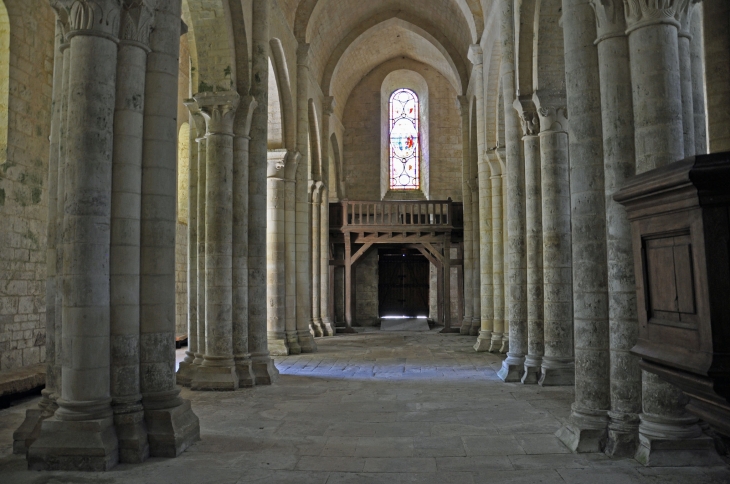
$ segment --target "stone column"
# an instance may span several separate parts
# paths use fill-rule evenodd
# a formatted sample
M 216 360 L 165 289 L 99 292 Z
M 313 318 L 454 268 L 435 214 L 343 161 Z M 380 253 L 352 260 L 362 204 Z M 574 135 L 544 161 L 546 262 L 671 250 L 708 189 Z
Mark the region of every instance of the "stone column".
M 499 156 L 502 168 L 502 218 L 503 238 L 502 242 L 503 252 L 503 264 L 504 286 L 503 294 L 504 320 L 504 326 L 501 345 L 497 351 L 502 354 L 506 354 L 509 348 L 509 318 L 510 296 L 508 276 L 509 274 L 509 242 L 508 209 L 509 205 L 507 185 L 506 162 L 506 149 L 498 150 L 498 156 Z
M 629 40 L 629 46 L 634 112 L 636 165 L 637 175 L 684 158 L 684 141 L 681 81 L 677 35 L 679 24 L 674 18 L 683 1 L 670 0 L 660 9 L 653 5 L 630 5 L 626 12 Z M 680 390 L 651 373 L 642 372 L 642 410 L 639 428 L 639 446 L 635 458 L 644 465 L 693 465 L 709 452 L 715 452 L 707 437 L 703 437 L 697 418 L 687 413 L 685 409 L 688 399 Z
M 472 206 L 471 201 L 471 191 L 468 185 L 470 176 L 471 140 L 470 136 L 471 130 L 470 104 L 468 96 L 458 96 L 461 111 L 462 133 L 462 181 L 464 234 L 463 276 L 464 313 L 459 334 L 466 335 L 470 334 L 473 308 L 473 291 L 471 251 L 472 241 L 472 224 L 470 223 Z
M 519 369 L 518 374 L 522 371 L 526 349 L 526 274 L 524 208 L 524 167 L 522 161 L 522 148 L 520 138 L 518 117 L 512 106 L 516 98 L 515 83 L 515 47 L 514 2 L 510 0 L 501 0 L 500 25 L 500 36 L 502 57 L 500 75 L 503 93 L 503 107 L 504 111 L 506 155 L 505 162 L 507 180 L 505 190 L 507 197 L 507 219 L 509 266 L 507 270 L 509 285 L 506 291 L 506 303 L 505 331 L 503 350 L 509 351 L 509 340 L 513 337 L 517 338 L 516 345 L 507 364 Z
M 703 36 L 702 18 L 703 14 L 703 3 L 694 4 L 694 9 L 691 15 L 690 33 L 692 37 L 690 45 L 692 70 L 693 110 L 694 108 L 695 150 L 696 154 L 707 154 L 707 135 L 705 105 L 705 74 Z
M 323 102 L 322 109 L 323 116 L 322 127 L 322 141 L 321 168 L 322 178 L 325 184 L 323 189 L 320 220 L 321 229 L 320 240 L 320 266 L 321 280 L 320 284 L 321 296 L 320 300 L 322 324 L 325 336 L 334 336 L 336 332 L 334 320 L 335 315 L 331 314 L 330 295 L 330 264 L 329 202 L 330 182 L 333 178 L 330 173 L 330 159 L 329 155 L 330 147 L 330 123 L 336 104 L 334 97 L 326 97 Z M 332 186 L 330 190 L 336 191 L 336 186 Z
M 695 5 L 692 0 L 683 0 L 680 5 L 677 12 L 677 18 L 680 24 L 678 32 L 678 49 L 680 72 L 683 136 L 684 150 L 684 157 L 695 156 L 695 129 L 694 122 L 695 112 L 693 104 L 694 100 L 691 43 L 692 39 L 691 28 L 691 21 L 692 15 Z
M 493 324 L 489 352 L 499 352 L 501 348 L 504 329 L 505 308 L 504 301 L 504 248 L 503 225 L 503 204 L 501 162 L 498 158 L 500 148 L 498 148 L 495 155 L 490 158 L 491 175 L 490 179 L 491 183 L 492 233 L 492 251 L 493 255 L 492 262 L 493 292 Z
M 198 152 L 191 149 L 189 158 L 188 181 L 188 226 L 187 230 L 188 238 L 187 289 L 188 348 L 185 359 L 179 365 L 176 377 L 177 383 L 184 386 L 190 386 L 194 375 L 200 363 L 195 363 L 196 355 L 201 353 L 198 344 L 198 248 L 197 215 L 198 195 Z M 190 141 L 198 137 L 193 135 L 196 131 L 192 113 L 189 118 L 190 132 Z M 189 100 L 184 103 L 190 111 Z
M 270 354 L 278 356 L 285 356 L 289 354 L 285 331 L 286 306 L 285 269 L 285 215 L 284 211 L 286 186 L 284 178 L 285 160 L 287 153 L 284 149 L 268 152 L 267 193 L 267 281 L 267 312 L 268 346 Z
M 330 305 L 329 298 L 330 294 L 329 245 L 329 190 L 326 184 L 322 187 L 320 210 L 320 272 L 321 276 L 320 287 L 320 300 L 322 325 L 324 336 L 335 336 L 335 331 L 334 325 L 330 316 Z
M 297 329 L 297 313 L 298 309 L 297 294 L 297 281 L 296 222 L 297 211 L 296 192 L 296 176 L 302 154 L 297 151 L 289 151 L 285 172 L 285 225 L 286 229 L 285 242 L 286 307 L 285 324 L 286 339 L 290 354 L 300 354 L 302 350 L 299 344 Z
M 193 362 L 186 367 L 181 362 L 177 377 L 177 383 L 186 386 L 190 386 L 194 375 L 202 361 L 205 350 L 205 254 L 204 250 L 205 234 L 205 205 L 206 193 L 205 187 L 206 153 L 205 122 L 195 99 L 187 99 L 184 103 L 190 112 L 191 137 L 195 134 L 196 150 L 191 152 L 190 169 L 191 177 L 189 189 L 189 264 L 188 283 L 189 307 L 195 306 L 195 315 L 189 314 L 189 346 L 193 354 Z M 195 346 L 191 347 L 191 339 L 193 326 L 195 330 Z M 190 234 L 194 234 L 194 240 L 190 240 Z
M 250 94 L 257 102 L 257 106 L 252 115 L 249 165 L 248 262 L 248 309 L 249 349 L 256 384 L 270 384 L 278 377 L 278 372 L 269 354 L 267 340 L 266 256 L 266 215 L 268 139 L 268 86 L 269 64 L 269 18 L 270 0 L 253 0 L 252 13 L 252 80 Z
M 113 125 L 119 20 L 119 2 L 108 0 L 73 3 L 69 17 L 70 66 L 67 139 L 68 161 L 65 176 L 64 232 L 67 251 L 64 265 L 62 330 L 63 344 L 63 363 L 61 393 L 55 415 L 43 421 L 39 437 L 29 448 L 27 456 L 29 470 L 72 470 L 105 471 L 117 464 L 119 458 L 117 437 L 113 424 L 110 388 L 110 285 L 109 258 L 111 214 Z M 89 16 L 102 22 L 87 22 Z
M 179 49 L 181 4 L 179 0 L 158 3 L 155 12 L 155 26 L 150 37 L 151 51 L 148 55 L 145 91 L 143 160 L 142 165 L 142 186 L 140 314 L 141 349 L 140 362 L 141 385 L 151 456 L 173 457 L 178 455 L 199 438 L 199 422 L 188 401 L 181 398 L 175 382 L 175 235 L 177 220 L 176 206 L 177 114 L 178 97 Z
M 539 128 L 539 119 L 534 111 L 516 100 L 515 107 L 520 115 L 522 123 L 525 164 L 525 209 L 527 268 L 527 355 L 525 359 L 523 375 L 521 381 L 526 384 L 538 383 L 544 352 L 543 289 L 543 250 L 541 196 L 541 168 Z
M 321 227 L 320 223 L 321 207 L 320 209 L 323 183 L 320 180 L 312 183 L 312 189 L 310 198 L 311 204 L 310 210 L 312 215 L 311 238 L 311 252 L 312 262 L 311 283 L 312 293 L 311 291 L 313 329 L 316 337 L 324 336 L 321 317 L 320 295 L 321 287 L 321 280 L 320 271 L 321 267 L 320 258 L 320 251 L 321 247 L 320 243 Z
M 248 271 L 249 195 L 249 165 L 250 133 L 253 114 L 258 105 L 255 99 L 250 95 L 242 98 L 234 122 L 233 159 L 233 209 L 232 282 L 233 299 L 232 320 L 232 332 L 234 360 L 240 387 L 251 387 L 256 383 L 249 351 L 248 296 L 249 287 L 248 280 Z
M 474 173 L 470 182 L 472 206 L 472 256 L 472 284 L 473 288 L 472 295 L 473 304 L 472 315 L 472 321 L 470 333 L 471 336 L 478 336 L 481 329 L 481 285 L 480 262 L 480 246 L 481 242 L 480 231 L 479 208 L 480 200 L 478 188 L 478 176 Z M 478 164 L 472 164 L 472 171 L 478 171 Z
M 56 311 L 57 294 L 61 292 L 61 282 L 56 266 L 61 243 L 61 234 L 58 227 L 63 211 L 58 208 L 59 194 L 59 177 L 61 157 L 59 152 L 62 120 L 62 98 L 68 95 L 63 91 L 64 69 L 63 51 L 66 50 L 65 33 L 67 26 L 66 10 L 57 9 L 54 49 L 54 60 L 49 160 L 48 191 L 47 245 L 46 260 L 47 269 L 46 290 L 46 342 L 45 346 L 46 380 L 45 388 L 41 392 L 42 398 L 37 407 L 26 410 L 26 415 L 24 421 L 13 434 L 13 454 L 25 454 L 29 445 L 34 441 L 40 431 L 42 420 L 52 416 L 57 408 L 56 401 L 60 387 L 60 373 L 56 369 L 61 360 L 61 352 L 56 352 L 57 341 L 62 339 L 60 332 L 56 333 L 56 317 L 60 318 L 60 312 Z
M 495 152 L 484 153 L 478 163 L 479 207 L 480 249 L 481 319 L 480 332 L 474 347 L 476 352 L 488 352 L 491 344 L 491 336 L 493 328 L 494 312 L 493 277 L 492 271 L 493 253 L 492 200 L 490 158 L 498 164 Z
M 544 352 L 539 383 L 544 386 L 573 385 L 574 380 L 572 288 L 571 219 L 570 182 L 570 171 L 568 153 L 567 121 L 563 107 L 543 107 L 536 93 L 533 97 L 540 120 L 540 144 L 542 203 L 544 315 Z
M 557 435 L 571 450 L 579 452 L 601 452 L 605 445 L 610 404 L 610 358 L 609 343 L 605 193 L 601 109 L 601 96 L 597 50 L 594 44 L 596 37 L 596 25 L 594 13 L 589 3 L 582 0 L 563 0 L 563 21 L 566 74 L 566 96 L 571 120 L 569 124 L 570 185 L 572 216 L 572 244 L 575 377 L 575 400 L 569 420 Z
M 716 153 L 730 150 L 730 111 L 726 108 L 730 103 L 730 27 L 730 3 L 722 0 L 706 0 L 702 3 L 703 15 L 702 28 L 704 44 L 704 55 L 705 67 L 707 119 L 708 131 L 707 136 L 709 153 Z
M 144 4 L 123 7 L 121 18 L 121 37 L 118 50 L 112 179 L 112 209 L 110 263 L 111 319 L 111 353 L 112 361 L 111 384 L 115 425 L 119 440 L 119 457 L 121 462 L 138 463 L 147 459 L 149 452 L 140 385 L 140 239 L 142 162 L 145 82 L 149 37 L 153 19 L 151 10 Z
M 605 451 L 608 455 L 627 457 L 634 456 L 638 442 L 638 415 L 641 410 L 641 373 L 637 358 L 628 352 L 636 343 L 638 335 L 638 322 L 636 310 L 636 293 L 630 224 L 624 208 L 613 200 L 613 196 L 635 172 L 634 130 L 628 39 L 625 33 L 626 28 L 623 2 L 604 2 L 593 0 L 597 23 L 597 39 L 600 80 L 605 186 L 606 230 L 608 271 L 610 372 L 610 404 L 608 434 Z
M 311 353 L 317 350 L 311 330 L 312 326 L 311 290 L 312 286 L 311 275 L 311 231 L 310 194 L 309 190 L 310 178 L 309 119 L 308 107 L 309 91 L 309 44 L 299 44 L 297 52 L 297 148 L 302 157 L 296 172 L 296 187 L 295 191 L 296 205 L 296 254 L 297 260 L 296 267 L 297 323 L 297 335 L 302 353 Z
M 197 94 L 195 99 L 206 122 L 207 153 L 206 172 L 206 252 L 205 256 L 206 302 L 206 345 L 203 363 L 198 369 L 191 383 L 192 390 L 237 390 L 238 380 L 233 353 L 233 325 L 232 316 L 233 296 L 232 272 L 233 218 L 232 211 L 233 189 L 233 125 L 240 98 L 236 91 Z

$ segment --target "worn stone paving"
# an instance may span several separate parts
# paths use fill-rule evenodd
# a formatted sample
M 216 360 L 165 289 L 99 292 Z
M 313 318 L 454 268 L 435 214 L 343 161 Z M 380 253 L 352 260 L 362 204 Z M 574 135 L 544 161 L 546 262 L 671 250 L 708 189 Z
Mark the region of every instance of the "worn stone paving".
M 375 332 L 317 340 L 319 353 L 277 358 L 281 377 L 276 385 L 223 393 L 182 391 L 200 418 L 202 440 L 176 459 L 153 458 L 141 465 L 120 465 L 108 473 L 26 472 L 24 457 L 11 455 L 12 431 L 20 424 L 25 409 L 37 403 L 37 398 L 0 412 L 0 484 L 121 483 L 227 484 L 262 483 L 330 484 L 343 483 L 577 483 L 604 484 L 649 483 L 730 483 L 729 468 L 644 468 L 632 459 L 610 459 L 602 454 L 573 454 L 552 435 L 568 415 L 573 397 L 572 388 L 547 388 L 503 383 L 496 376 L 502 357 L 473 351 L 474 337 L 428 333 L 385 333 Z

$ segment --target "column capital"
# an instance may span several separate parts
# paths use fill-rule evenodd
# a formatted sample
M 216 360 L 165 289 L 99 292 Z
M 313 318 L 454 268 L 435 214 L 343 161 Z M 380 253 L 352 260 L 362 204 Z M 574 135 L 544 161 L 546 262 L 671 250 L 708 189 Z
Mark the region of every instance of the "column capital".
M 468 58 L 474 66 L 482 65 L 483 61 L 483 51 L 480 45 L 476 44 L 469 45 L 468 54 Z
M 121 22 L 119 36 L 120 42 L 136 44 L 149 52 L 149 39 L 153 27 L 154 15 L 154 4 L 148 0 L 125 0 L 121 12 Z
M 323 103 L 323 115 L 327 116 L 333 114 L 336 107 L 336 101 L 334 97 L 333 96 L 329 96 L 324 98 Z
M 200 111 L 200 109 L 196 100 L 191 98 L 183 101 L 183 103 L 188 109 L 190 113 L 196 129 L 196 141 L 199 142 L 203 141 L 205 139 L 205 135 L 206 129 L 205 120 Z
M 564 106 L 552 106 L 541 103 L 541 102 L 536 91 L 533 95 L 533 101 L 537 109 L 537 111 L 540 121 L 540 132 L 563 132 L 567 133 L 568 129 L 567 108 Z
M 626 35 L 626 18 L 624 14 L 624 4 L 623 0 L 591 0 L 590 3 L 594 11 L 596 17 L 597 37 L 596 44 L 606 39 Z
M 321 201 L 321 196 L 323 193 L 323 189 L 325 188 L 325 184 L 321 181 L 317 181 L 313 183 L 312 190 L 312 195 L 311 200 L 313 204 L 319 204 Z
M 233 127 L 236 111 L 240 102 L 240 95 L 234 91 L 223 91 L 221 92 L 206 92 L 197 94 L 194 98 L 197 103 L 201 113 L 205 119 L 207 128 L 206 135 L 221 135 L 234 136 Z
M 69 28 L 68 39 L 76 35 L 92 35 L 102 37 L 116 42 L 118 41 L 120 17 L 121 5 L 121 0 L 74 0 L 70 7 L 69 14 Z M 66 5 L 70 2 L 63 0 L 61 4 Z
M 297 48 L 297 65 L 300 66 L 309 67 L 309 56 L 310 44 L 306 43 L 300 43 Z
M 692 16 L 695 14 L 696 6 L 702 0 L 683 0 L 677 12 L 677 19 L 680 24 L 679 35 L 691 39 L 692 37 L 690 30 L 691 30 L 691 24 Z
M 624 0 L 625 10 L 625 16 L 627 24 L 627 34 L 632 31 L 649 25 L 664 24 L 673 25 L 679 29 L 679 23 L 676 18 L 679 10 L 687 0 Z
M 285 150 L 271 150 L 267 152 L 267 178 L 278 179 L 284 179 L 284 171 L 286 164 L 286 160 L 288 152 Z
M 505 148 L 499 146 L 487 151 L 487 155 L 490 168 L 491 177 L 501 177 L 502 170 L 503 164 L 502 160 L 504 159 L 505 152 Z
M 525 137 L 530 136 L 538 136 L 540 129 L 540 124 L 533 101 L 516 99 L 512 105 L 517 112 L 520 119 L 524 138 Z
M 301 153 L 296 150 L 288 150 L 286 155 L 285 162 L 285 178 L 289 181 L 295 181 L 295 178 L 298 167 L 301 160 Z

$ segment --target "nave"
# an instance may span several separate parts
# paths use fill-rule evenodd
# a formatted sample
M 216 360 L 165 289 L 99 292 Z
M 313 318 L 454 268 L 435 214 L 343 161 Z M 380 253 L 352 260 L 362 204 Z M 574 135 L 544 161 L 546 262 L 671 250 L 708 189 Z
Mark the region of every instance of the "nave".
M 25 410 L 37 404 L 37 397 L 0 412 L 0 473 L 3 483 L 24 484 L 129 484 L 241 484 L 261 482 L 283 484 L 390 484 L 407 483 L 492 484 L 582 484 L 685 483 L 720 484 L 730 482 L 728 467 L 645 468 L 632 458 L 610 458 L 602 453 L 573 454 L 553 435 L 570 415 L 570 407 L 575 397 L 573 387 L 544 387 L 503 382 L 496 376 L 505 356 L 473 352 L 471 339 L 454 334 L 440 334 L 440 326 L 427 333 L 387 332 L 358 328 L 360 333 L 319 340 L 319 352 L 275 358 L 281 375 L 276 385 L 250 388 L 231 393 L 182 391 L 183 397 L 191 401 L 200 419 L 201 439 L 176 459 L 151 458 L 139 465 L 121 464 L 107 473 L 28 472 L 24 455 L 12 455 L 12 433 L 24 418 Z

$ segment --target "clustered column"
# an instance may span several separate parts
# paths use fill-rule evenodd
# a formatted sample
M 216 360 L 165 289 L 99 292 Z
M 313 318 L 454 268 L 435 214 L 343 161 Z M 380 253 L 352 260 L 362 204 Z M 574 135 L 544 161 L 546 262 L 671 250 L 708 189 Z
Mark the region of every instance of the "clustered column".
M 479 209 L 480 249 L 481 317 L 480 332 L 474 347 L 476 352 L 488 352 L 491 344 L 491 335 L 493 327 L 494 311 L 493 278 L 493 248 L 492 195 L 491 179 L 490 158 L 497 158 L 494 152 L 484 153 L 478 162 Z
M 187 401 L 181 399 L 174 381 L 174 268 L 176 140 L 157 136 L 174 131 L 177 101 L 177 60 L 180 30 L 180 1 L 165 2 L 153 12 L 145 2 L 121 3 L 111 0 L 91 0 L 58 7 L 58 21 L 68 35 L 58 39 L 54 84 L 54 104 L 51 143 L 50 172 L 51 204 L 49 222 L 51 243 L 55 243 L 55 294 L 49 294 L 51 312 L 50 391 L 59 392 L 58 409 L 52 415 L 52 394 L 44 393 L 42 422 L 39 431 L 25 440 L 29 468 L 39 470 L 107 470 L 119 461 L 140 462 L 149 455 L 175 457 L 199 437 L 198 420 Z M 152 16 L 157 27 L 150 37 Z
M 499 352 L 501 348 L 504 329 L 504 317 L 505 313 L 504 296 L 504 255 L 503 217 L 502 166 L 498 149 L 490 155 L 491 180 L 492 236 L 492 250 L 493 256 L 492 260 L 493 294 L 493 322 L 489 347 L 489 352 Z
M 567 125 L 564 108 L 543 105 L 535 92 L 533 99 L 540 121 L 540 145 L 542 200 L 544 311 L 544 352 L 539 383 L 544 386 L 574 385 L 572 291 L 571 220 L 570 183 Z
M 471 149 L 472 145 L 470 137 L 470 107 L 469 96 L 459 96 L 462 126 L 462 176 L 463 212 L 464 232 L 463 279 L 464 314 L 460 329 L 460 334 L 469 335 L 471 331 L 474 287 L 471 268 L 475 266 L 472 260 L 472 246 L 473 240 L 471 219 L 472 215 L 471 191 L 469 187 Z
M 285 356 L 289 354 L 289 350 L 286 338 L 286 328 L 285 241 L 285 197 L 286 185 L 284 177 L 286 150 L 278 150 L 268 152 L 267 193 L 267 226 L 266 230 L 267 240 L 267 311 L 268 345 L 269 352 L 273 355 Z
M 590 4 L 582 0 L 563 0 L 565 16 L 563 20 L 567 103 L 571 119 L 569 126 L 570 190 L 571 197 L 572 231 L 573 302 L 575 371 L 575 399 L 569 419 L 557 435 L 572 450 L 582 452 L 598 452 L 604 449 L 610 401 L 610 358 L 609 347 L 605 193 L 602 144 L 601 100 L 597 50 L 594 44 L 596 37 L 594 14 Z
M 636 344 L 638 333 L 635 278 L 630 225 L 624 208 L 613 200 L 613 196 L 635 172 L 634 129 L 628 42 L 623 3 L 615 1 L 608 3 L 593 0 L 593 6 L 596 14 L 598 65 L 600 78 L 605 186 L 606 230 L 608 273 L 609 344 L 610 352 L 610 405 L 607 441 L 605 451 L 609 456 L 634 456 L 638 442 L 638 415 L 641 410 L 641 372 L 638 365 L 638 359 L 628 352 Z

